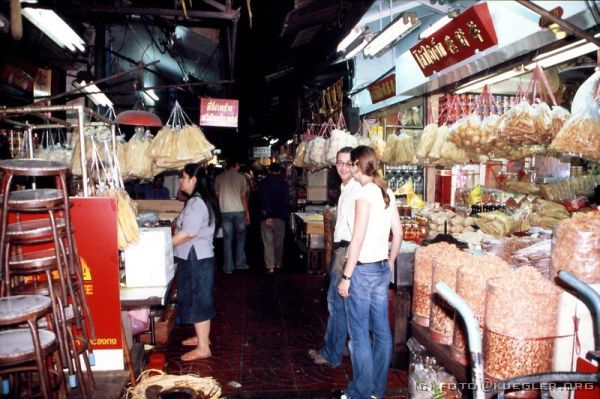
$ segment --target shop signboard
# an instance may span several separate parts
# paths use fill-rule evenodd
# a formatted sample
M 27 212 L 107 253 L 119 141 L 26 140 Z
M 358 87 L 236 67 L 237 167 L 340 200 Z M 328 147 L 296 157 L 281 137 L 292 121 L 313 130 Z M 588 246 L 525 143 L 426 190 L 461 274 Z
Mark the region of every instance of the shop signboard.
M 200 126 L 230 127 L 237 128 L 238 126 L 238 117 L 239 101 L 235 99 L 226 99 L 200 98 Z
M 369 93 L 371 98 L 371 102 L 374 104 L 384 100 L 396 96 L 396 85 L 395 74 L 394 74 L 373 83 L 368 86 Z
M 262 147 L 253 147 L 253 157 L 256 158 L 270 158 L 271 156 L 271 150 L 270 146 L 266 146 Z
M 466 59 L 479 52 L 498 44 L 498 40 L 487 3 L 480 3 L 466 10 L 440 29 L 411 48 L 410 52 L 425 76 L 430 76 L 435 72 L 439 72 Z
M 116 198 L 110 197 L 96 197 L 86 198 L 72 197 L 71 219 L 75 234 L 75 238 L 82 269 L 84 292 L 93 319 L 96 338 L 91 337 L 96 360 L 95 370 L 122 370 L 124 366 L 123 361 L 123 343 L 121 331 L 121 314 L 117 236 L 117 209 Z

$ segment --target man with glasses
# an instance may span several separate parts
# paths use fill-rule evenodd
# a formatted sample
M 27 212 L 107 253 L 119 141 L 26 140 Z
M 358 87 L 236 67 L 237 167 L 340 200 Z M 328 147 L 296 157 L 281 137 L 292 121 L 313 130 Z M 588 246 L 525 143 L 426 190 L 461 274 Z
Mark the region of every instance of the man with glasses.
M 355 201 L 354 197 L 361 185 L 352 178 L 351 170 L 352 164 L 350 157 L 351 147 L 344 147 L 337 152 L 336 159 L 336 170 L 342 181 L 341 186 L 341 194 L 339 198 L 337 208 L 336 223 L 334 231 L 334 249 L 330 269 L 330 281 L 327 298 L 329 315 L 324 341 L 324 346 L 319 350 L 311 349 L 307 352 L 315 364 L 319 365 L 328 364 L 334 367 L 340 366 L 347 339 L 347 328 L 346 313 L 343 299 L 337 292 L 337 286 L 341 278 L 347 249 L 352 236 L 352 227 L 349 221 L 349 216 L 354 210 Z

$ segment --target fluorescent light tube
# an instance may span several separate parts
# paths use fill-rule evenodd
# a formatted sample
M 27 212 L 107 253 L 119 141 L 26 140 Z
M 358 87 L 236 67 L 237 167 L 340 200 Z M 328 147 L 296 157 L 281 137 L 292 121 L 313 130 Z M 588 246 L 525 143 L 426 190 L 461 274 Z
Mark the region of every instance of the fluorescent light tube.
M 100 106 L 105 106 L 110 108 L 114 107 L 112 102 L 94 83 L 87 84 L 85 80 L 80 83 L 75 83 L 75 87 L 80 87 L 81 89 L 94 104 Z
M 487 84 L 489 86 L 494 84 L 511 78 L 525 73 L 528 71 L 522 67 L 518 69 L 513 69 L 502 73 L 496 74 L 466 85 L 462 87 L 455 91 L 456 94 L 460 94 L 468 92 L 472 92 L 482 88 Z
M 343 51 L 351 44 L 363 33 L 364 29 L 363 27 L 355 26 L 350 32 L 338 45 L 337 48 L 337 52 L 341 52 Z
M 365 56 L 374 56 L 387 46 L 403 36 L 407 34 L 420 25 L 420 20 L 414 20 L 406 19 L 402 16 L 399 17 L 378 34 L 364 49 Z
M 564 51 L 560 49 L 561 51 L 547 57 L 543 54 L 535 58 L 534 59 L 532 64 L 526 66 L 526 69 L 531 69 L 535 68 L 536 64 L 542 66 L 540 67 L 546 68 L 565 62 L 578 57 L 595 51 L 599 48 L 596 44 L 592 43 L 587 43 L 582 45 L 568 49 L 569 50 Z
M 76 50 L 85 51 L 85 43 L 81 37 L 62 19 L 52 10 L 33 8 L 23 8 L 21 12 L 23 16 L 27 19 L 52 40 L 62 48 L 67 48 L 71 51 L 75 52 Z
M 144 94 L 154 101 L 155 102 L 159 101 L 159 98 L 154 91 L 155 90 L 149 89 L 148 90 L 144 90 Z
M 439 20 L 434 23 L 429 27 L 419 34 L 419 39 L 424 39 L 430 36 L 436 32 L 452 20 L 452 18 L 451 18 L 446 15 Z
M 362 42 L 353 49 L 346 54 L 344 58 L 345 60 L 353 58 L 361 51 L 362 51 L 369 42 L 369 41 L 366 37 Z

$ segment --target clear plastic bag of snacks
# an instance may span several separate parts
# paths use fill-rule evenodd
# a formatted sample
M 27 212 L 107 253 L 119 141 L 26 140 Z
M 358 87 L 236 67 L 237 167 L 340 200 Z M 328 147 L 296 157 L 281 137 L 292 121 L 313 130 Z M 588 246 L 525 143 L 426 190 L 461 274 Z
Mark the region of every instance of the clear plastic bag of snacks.
M 578 114 L 574 114 L 563 126 L 550 146 L 550 149 L 584 158 L 591 161 L 600 162 L 600 98 L 597 97 L 583 108 Z

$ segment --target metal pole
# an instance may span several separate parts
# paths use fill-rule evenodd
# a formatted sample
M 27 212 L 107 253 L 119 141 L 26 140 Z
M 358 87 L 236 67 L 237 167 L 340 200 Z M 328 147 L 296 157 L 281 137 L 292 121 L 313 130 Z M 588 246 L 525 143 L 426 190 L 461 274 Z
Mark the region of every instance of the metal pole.
M 90 191 L 88 174 L 87 173 L 87 166 L 85 148 L 84 128 L 84 124 L 83 111 L 84 109 L 82 105 L 76 106 L 78 115 L 78 125 L 80 144 L 80 158 L 82 170 L 82 180 L 84 193 L 84 197 L 89 197 Z
M 600 39 L 596 38 L 591 34 L 585 31 L 565 20 L 552 14 L 548 11 L 541 7 L 528 0 L 515 0 L 520 4 L 543 17 L 544 17 L 555 23 L 564 29 L 583 39 L 595 44 L 600 47 Z
M 92 84 L 96 84 L 111 80 L 130 73 L 146 67 L 154 65 L 160 62 L 160 60 L 156 60 L 146 64 L 141 63 L 137 66 L 131 69 L 121 72 L 93 82 L 90 82 L 84 86 L 80 86 L 73 90 L 68 91 L 49 97 L 44 97 L 37 101 L 36 103 L 43 101 L 50 101 L 72 94 L 79 92 L 84 88 Z

